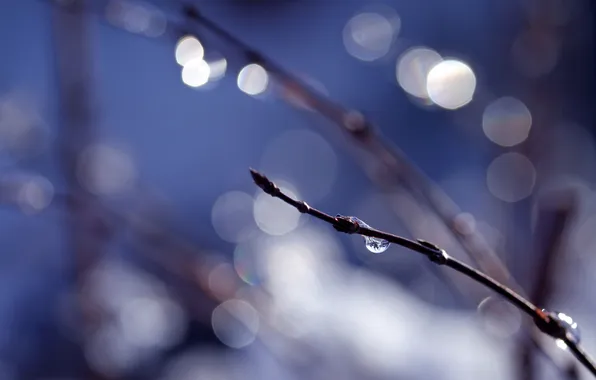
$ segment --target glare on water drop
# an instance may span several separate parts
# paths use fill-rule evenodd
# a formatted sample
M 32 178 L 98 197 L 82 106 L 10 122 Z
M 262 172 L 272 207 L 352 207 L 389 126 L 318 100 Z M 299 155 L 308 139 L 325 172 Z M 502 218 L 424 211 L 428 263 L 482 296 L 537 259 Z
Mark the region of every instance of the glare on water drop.
M 580 334 L 579 329 L 577 323 L 571 317 L 564 313 L 554 311 L 556 312 L 549 313 L 549 317 L 557 320 L 565 327 L 567 331 L 567 335 L 573 342 L 578 343 L 580 342 Z M 559 339 L 556 342 L 557 346 L 562 349 L 567 349 L 567 346 L 565 342 Z
M 373 253 L 381 253 L 387 250 L 390 244 L 389 241 L 383 239 L 365 236 L 363 236 L 365 241 L 365 245 L 368 250 Z M 361 220 L 355 217 L 349 217 L 350 220 L 357 223 L 361 227 L 370 228 L 371 227 Z

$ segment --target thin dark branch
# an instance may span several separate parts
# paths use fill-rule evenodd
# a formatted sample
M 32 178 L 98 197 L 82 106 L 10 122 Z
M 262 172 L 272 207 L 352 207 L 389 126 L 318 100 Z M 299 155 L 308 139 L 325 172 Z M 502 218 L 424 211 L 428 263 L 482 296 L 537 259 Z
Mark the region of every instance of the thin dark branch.
M 251 175 L 255 183 L 266 193 L 283 201 L 296 208 L 299 212 L 311 215 L 332 225 L 337 231 L 350 234 L 354 234 L 386 240 L 391 243 L 404 247 L 422 254 L 438 265 L 445 265 L 498 293 L 517 308 L 531 317 L 538 328 L 544 333 L 554 338 L 564 341 L 574 355 L 590 372 L 596 376 L 596 365 L 586 352 L 579 346 L 579 342 L 562 322 L 552 313 L 539 308 L 514 291 L 487 275 L 448 255 L 445 251 L 431 243 L 421 240 L 415 241 L 389 233 L 361 225 L 353 218 L 339 215 L 334 217 L 310 206 L 303 201 L 296 200 L 286 194 L 264 175 L 250 168 Z

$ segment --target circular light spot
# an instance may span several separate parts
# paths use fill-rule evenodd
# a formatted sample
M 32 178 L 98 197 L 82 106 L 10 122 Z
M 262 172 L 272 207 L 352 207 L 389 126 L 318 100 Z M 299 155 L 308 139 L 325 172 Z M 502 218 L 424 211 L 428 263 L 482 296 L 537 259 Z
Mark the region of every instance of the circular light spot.
M 295 229 L 298 225 L 301 214 L 294 208 L 280 200 L 260 191 L 254 203 L 254 218 L 259 228 L 264 232 L 268 234 L 277 236 L 286 234 Z M 289 189 L 278 183 L 283 192 L 294 199 L 298 199 L 295 193 Z
M 213 61 L 208 63 L 210 68 L 209 80 L 216 80 L 220 79 L 225 75 L 227 68 L 227 61 L 225 58 L 221 58 L 221 59 Z
M 491 296 L 483 300 L 478 307 L 478 312 L 482 319 L 487 330 L 494 335 L 501 338 L 509 338 L 519 331 L 522 320 L 520 312 L 511 305 L 504 301 Z
M 552 71 L 556 66 L 560 55 L 561 43 L 554 34 L 526 31 L 516 38 L 512 46 L 511 55 L 514 65 L 520 72 L 528 77 L 535 78 L 546 74 Z
M 104 194 L 102 195 L 121 193 L 130 189 L 133 185 L 137 175 L 134 163 L 129 155 L 125 152 L 112 146 L 98 144 L 87 148 L 83 153 L 78 164 L 77 173 L 80 181 L 88 190 L 96 194 Z
M 211 292 L 219 299 L 227 299 L 234 294 L 237 288 L 237 277 L 233 267 L 228 263 L 224 262 L 216 266 L 209 272 L 208 279 L 208 285 Z
M 422 47 L 417 47 L 408 50 L 399 58 L 396 69 L 397 80 L 400 86 L 409 94 L 422 99 L 429 99 L 427 88 L 427 78 L 429 73 L 432 68 L 442 61 L 442 57 L 435 51 L 431 49 Z
M 203 60 L 196 59 L 186 63 L 182 70 L 182 79 L 185 84 L 191 87 L 199 87 L 205 84 L 209 81 L 210 75 L 210 67 L 208 63 Z
M 245 244 L 237 245 L 234 251 L 233 262 L 237 275 L 246 283 L 250 285 L 257 285 L 260 281 L 258 269 L 257 253 L 253 244 Z
M 510 147 L 521 143 L 526 140 L 529 134 L 532 122 L 532 118 L 530 112 L 524 103 L 517 99 L 512 97 L 503 97 L 491 103 L 484 111 L 482 125 L 485 134 L 490 140 L 499 145 L 506 147 Z
M 163 12 L 147 3 L 140 3 L 128 1 L 110 1 L 106 8 L 106 16 L 107 20 L 116 26 L 124 29 L 132 33 L 143 34 L 149 37 L 156 37 L 162 35 L 165 31 L 167 24 L 166 18 Z
M 242 300 L 232 299 L 224 302 L 214 309 L 212 315 L 212 325 L 215 335 L 226 345 L 233 348 L 242 348 L 248 346 L 255 340 L 259 327 L 259 316 L 257 311 L 248 303 Z
M 261 66 L 257 64 L 249 64 L 242 69 L 238 75 L 237 83 L 240 90 L 250 95 L 257 95 L 263 93 L 267 88 L 269 80 L 269 76 L 266 70 Z
M 476 86 L 476 78 L 471 68 L 463 62 L 456 60 L 444 60 L 437 64 L 429 71 L 427 79 L 427 92 L 429 97 L 434 103 L 443 108 L 453 110 L 461 107 L 472 101 Z
M 127 302 L 120 311 L 119 316 L 120 328 L 128 342 L 138 347 L 156 347 L 166 348 L 178 342 L 185 330 L 186 319 L 183 310 L 176 304 L 170 300 L 153 297 L 139 297 Z
M 17 197 L 17 202 L 24 213 L 33 213 L 38 212 L 46 208 L 51 202 L 54 195 L 54 188 L 51 182 L 44 177 L 36 176 L 29 179 L 21 184 Z
M 5 151 L 15 158 L 30 157 L 40 153 L 47 145 L 48 131 L 35 106 L 28 99 L 24 99 L 22 95 L 18 94 L 11 94 L 4 99 L 0 99 L 0 149 Z
M 267 147 L 262 156 L 259 169 L 269 176 L 285 180 L 290 183 L 299 185 L 298 192 L 310 202 L 316 201 L 327 195 L 331 190 L 335 181 L 337 172 L 337 157 L 333 149 L 321 135 L 309 130 L 290 130 L 273 140 Z
M 396 18 L 394 24 L 386 17 L 378 13 L 361 13 L 349 20 L 343 32 L 343 38 L 346 49 L 348 53 L 358 59 L 365 61 L 374 61 L 384 56 L 388 53 L 401 25 L 399 18 Z
M 253 199 L 249 194 L 238 191 L 230 191 L 220 196 L 215 202 L 212 209 L 212 223 L 216 232 L 223 240 L 234 243 L 244 241 L 250 237 L 255 230 L 255 226 L 253 216 Z
M 521 200 L 531 195 L 536 181 L 536 172 L 534 166 L 530 160 L 522 154 L 512 152 L 503 154 L 495 159 L 493 161 L 488 168 L 487 173 L 487 186 L 490 192 L 496 197 L 506 202 L 514 203 Z
M 184 66 L 193 61 L 197 60 L 199 61 L 203 59 L 204 55 L 204 49 L 202 45 L 199 40 L 192 36 L 186 36 L 181 38 L 178 42 L 176 46 L 175 55 L 176 60 L 179 65 Z

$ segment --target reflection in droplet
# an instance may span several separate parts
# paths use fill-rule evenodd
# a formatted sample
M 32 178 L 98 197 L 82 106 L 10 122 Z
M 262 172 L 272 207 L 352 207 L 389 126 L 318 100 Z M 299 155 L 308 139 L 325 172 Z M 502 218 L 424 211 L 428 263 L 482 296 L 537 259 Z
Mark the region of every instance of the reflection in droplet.
M 253 217 L 253 206 L 254 202 L 252 196 L 246 193 L 238 191 L 230 191 L 220 196 L 215 202 L 212 209 L 211 217 L 213 226 L 216 232 L 223 240 L 234 243 L 244 241 L 250 237 L 256 228 Z
M 472 100 L 476 86 L 476 78 L 471 68 L 465 63 L 461 61 L 451 59 L 442 61 L 434 66 L 428 73 L 427 82 L 427 91 L 430 98 L 434 103 L 443 108 L 453 110 L 461 107 L 467 104 Z
M 237 84 L 240 90 L 250 95 L 258 95 L 262 93 L 267 89 L 269 81 L 269 76 L 266 70 L 261 66 L 257 64 L 249 64 L 242 69 L 238 75 Z
M 478 307 L 478 312 L 482 319 L 487 330 L 494 335 L 501 338 L 509 338 L 518 332 L 521 327 L 522 318 L 520 312 L 510 304 L 503 300 L 492 296 L 489 296 L 480 303 Z
M 205 84 L 209 81 L 210 75 L 210 68 L 209 64 L 205 61 L 201 59 L 195 59 L 186 63 L 183 68 L 181 73 L 182 81 L 187 85 L 191 87 L 199 87 Z
M 517 38 L 513 44 L 511 52 L 513 63 L 518 70 L 523 74 L 529 77 L 534 78 L 544 75 L 552 71 L 557 65 L 560 53 L 561 44 L 556 35 L 549 33 L 528 31 L 523 33 Z
M 517 99 L 512 97 L 503 97 L 489 104 L 485 110 L 483 116 L 482 126 L 485 134 L 490 140 L 499 145 L 506 147 L 510 147 L 521 143 L 528 137 L 532 122 L 532 118 L 530 112 L 524 103 Z
M 201 61 L 204 56 L 204 49 L 202 45 L 198 39 L 193 36 L 185 36 L 179 40 L 176 47 L 175 54 L 176 60 L 179 65 L 184 66 L 194 60 Z
M 295 229 L 298 225 L 301 214 L 295 209 L 284 202 L 265 193 L 259 192 L 255 200 L 253 212 L 255 221 L 260 229 L 264 232 L 268 234 L 277 236 L 286 234 Z M 279 185 L 280 189 L 289 196 L 295 199 L 299 199 L 294 191 L 283 185 L 278 181 L 274 181 Z
M 124 151 L 113 146 L 98 144 L 89 147 L 84 151 L 78 163 L 77 172 L 80 182 L 91 192 L 104 195 L 121 193 L 131 188 L 134 184 L 137 175 L 135 166 L 131 157 Z
M 343 31 L 343 38 L 345 46 L 349 54 L 363 61 L 374 61 L 386 55 L 389 51 L 393 42 L 399 31 L 401 23 L 397 16 L 392 21 L 380 13 L 374 13 L 368 12 L 359 14 L 350 19 Z
M 533 191 L 536 179 L 536 172 L 534 166 L 530 160 L 522 154 L 513 152 L 503 154 L 495 159 L 489 166 L 487 172 L 487 186 L 490 192 L 496 197 L 506 202 L 517 202 L 529 196 Z
M 226 345 L 233 348 L 242 348 L 248 346 L 255 340 L 259 327 L 259 316 L 257 311 L 248 303 L 242 300 L 232 299 L 224 302 L 214 309 L 212 315 L 212 325 L 215 335 Z
M 365 245 L 368 250 L 373 253 L 381 253 L 387 250 L 390 244 L 387 240 L 367 236 L 363 236 L 365 241 Z M 371 227 L 361 220 L 355 217 L 350 217 L 349 219 L 354 222 L 356 222 L 359 226 L 369 228 Z
M 430 70 L 440 62 L 442 58 L 437 52 L 431 49 L 423 47 L 416 47 L 408 50 L 399 58 L 396 70 L 397 79 L 400 86 L 408 93 L 419 98 L 428 99 L 427 84 L 427 78 Z
M 549 317 L 559 321 L 566 328 L 567 332 L 567 337 L 569 337 L 572 342 L 576 343 L 580 343 L 581 337 L 579 329 L 577 324 L 571 317 L 564 313 L 555 311 L 548 313 Z M 563 349 L 567 349 L 566 343 L 562 340 L 557 340 L 556 343 L 559 348 Z

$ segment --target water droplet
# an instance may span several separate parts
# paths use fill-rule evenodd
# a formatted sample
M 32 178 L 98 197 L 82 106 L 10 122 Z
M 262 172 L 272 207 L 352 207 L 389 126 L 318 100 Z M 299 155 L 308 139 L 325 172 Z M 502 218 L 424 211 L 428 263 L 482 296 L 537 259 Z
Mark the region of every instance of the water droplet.
M 561 312 L 553 312 L 549 314 L 550 317 L 555 319 L 562 323 L 567 329 L 567 335 L 576 343 L 580 343 L 580 332 L 577 323 L 569 316 Z M 561 340 L 557 340 L 556 343 L 558 347 L 562 349 L 566 349 L 567 345 Z
M 381 253 L 385 251 L 390 245 L 389 241 L 382 239 L 367 236 L 363 236 L 365 241 L 365 245 L 368 250 L 373 253 Z M 355 217 L 349 217 L 350 220 L 357 223 L 359 226 L 364 227 L 370 228 L 371 227 L 361 220 Z

